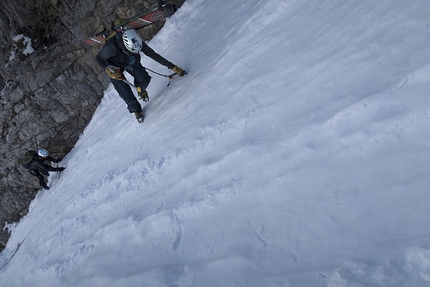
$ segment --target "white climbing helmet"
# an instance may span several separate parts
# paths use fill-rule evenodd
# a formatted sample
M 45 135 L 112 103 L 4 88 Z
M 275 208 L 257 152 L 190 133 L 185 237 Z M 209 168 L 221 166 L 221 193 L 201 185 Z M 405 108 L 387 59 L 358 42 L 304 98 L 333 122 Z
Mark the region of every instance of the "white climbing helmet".
M 46 149 L 39 149 L 38 151 L 38 155 L 41 157 L 48 157 L 49 153 Z
M 124 31 L 122 36 L 125 47 L 130 51 L 134 53 L 138 53 L 141 50 L 142 46 L 142 40 L 141 38 L 134 29 L 132 29 Z

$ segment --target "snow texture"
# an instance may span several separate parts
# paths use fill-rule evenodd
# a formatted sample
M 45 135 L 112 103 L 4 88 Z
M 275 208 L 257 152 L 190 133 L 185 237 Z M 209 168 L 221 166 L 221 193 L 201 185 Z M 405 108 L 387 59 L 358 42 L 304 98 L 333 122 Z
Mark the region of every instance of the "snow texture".
M 187 0 L 149 45 L 162 55 L 189 72 L 185 77 L 174 79 L 168 88 L 166 78 L 154 76 L 149 88 L 148 116 L 143 124 L 138 123 L 111 86 L 76 146 L 60 164 L 68 166 L 59 179 L 54 172 L 50 178 L 50 191 L 40 191 L 32 203 L 29 214 L 18 223 L 11 225 L 12 237 L 0 257 L 0 264 L 8 262 L 0 272 L 0 286 L 152 286 L 185 287 L 210 286 L 359 287 L 430 286 L 430 208 L 429 175 L 426 167 L 430 161 L 430 96 L 430 28 L 429 23 L 430 1 L 259 0 L 231 1 Z M 170 72 L 148 58 L 143 58 L 144 65 L 160 72 Z

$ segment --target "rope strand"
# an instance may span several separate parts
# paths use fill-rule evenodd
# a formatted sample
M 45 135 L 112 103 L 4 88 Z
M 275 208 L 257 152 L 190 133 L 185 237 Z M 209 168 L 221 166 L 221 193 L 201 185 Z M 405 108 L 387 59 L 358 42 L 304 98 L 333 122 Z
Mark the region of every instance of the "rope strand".
M 171 85 L 170 84 L 171 79 L 172 80 L 174 75 L 176 75 L 176 73 L 173 73 L 169 75 L 162 74 L 152 70 L 146 67 L 143 67 L 147 70 L 153 73 L 164 77 L 169 78 L 169 82 L 167 86 Z

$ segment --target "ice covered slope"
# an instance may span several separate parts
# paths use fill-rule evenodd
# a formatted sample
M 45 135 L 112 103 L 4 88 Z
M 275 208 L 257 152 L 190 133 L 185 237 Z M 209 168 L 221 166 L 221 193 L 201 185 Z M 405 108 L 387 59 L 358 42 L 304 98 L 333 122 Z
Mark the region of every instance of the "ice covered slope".
M 24 241 L 15 255 L 0 272 L 0 286 L 167 286 L 171 287 L 240 286 L 348 287 L 353 286 L 430 286 L 429 176 L 430 72 L 429 1 L 370 1 L 319 0 L 285 1 L 263 0 L 229 1 L 188 0 L 149 44 L 156 51 L 189 72 L 186 77 L 174 80 L 168 88 L 166 79 L 155 76 L 148 90 L 151 99 L 148 117 L 143 125 L 138 124 L 111 87 L 75 148 L 63 162 L 68 167 L 60 178 L 52 175 L 50 192 L 40 191 L 28 215 L 12 228 L 12 237 L 0 259 L 4 264 L 13 253 L 18 243 Z M 144 64 L 154 70 L 168 72 L 146 58 Z

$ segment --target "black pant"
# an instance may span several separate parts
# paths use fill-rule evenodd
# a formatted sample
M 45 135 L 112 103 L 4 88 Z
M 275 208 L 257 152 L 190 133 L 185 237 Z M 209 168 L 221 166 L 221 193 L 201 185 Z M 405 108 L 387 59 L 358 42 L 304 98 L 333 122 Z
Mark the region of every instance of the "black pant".
M 47 186 L 45 179 L 45 177 L 41 174 L 31 173 L 38 178 L 40 186 L 43 188 L 46 188 Z
M 130 85 L 120 80 L 116 80 L 111 78 L 111 81 L 114 87 L 120 96 L 124 101 L 127 105 L 127 107 L 130 113 L 137 112 L 141 112 L 142 108 L 140 104 L 137 100 L 132 91 Z M 134 78 L 134 85 L 137 87 L 141 87 L 142 90 L 145 90 L 149 84 L 151 78 L 143 66 L 139 62 L 131 69 L 126 69 Z

